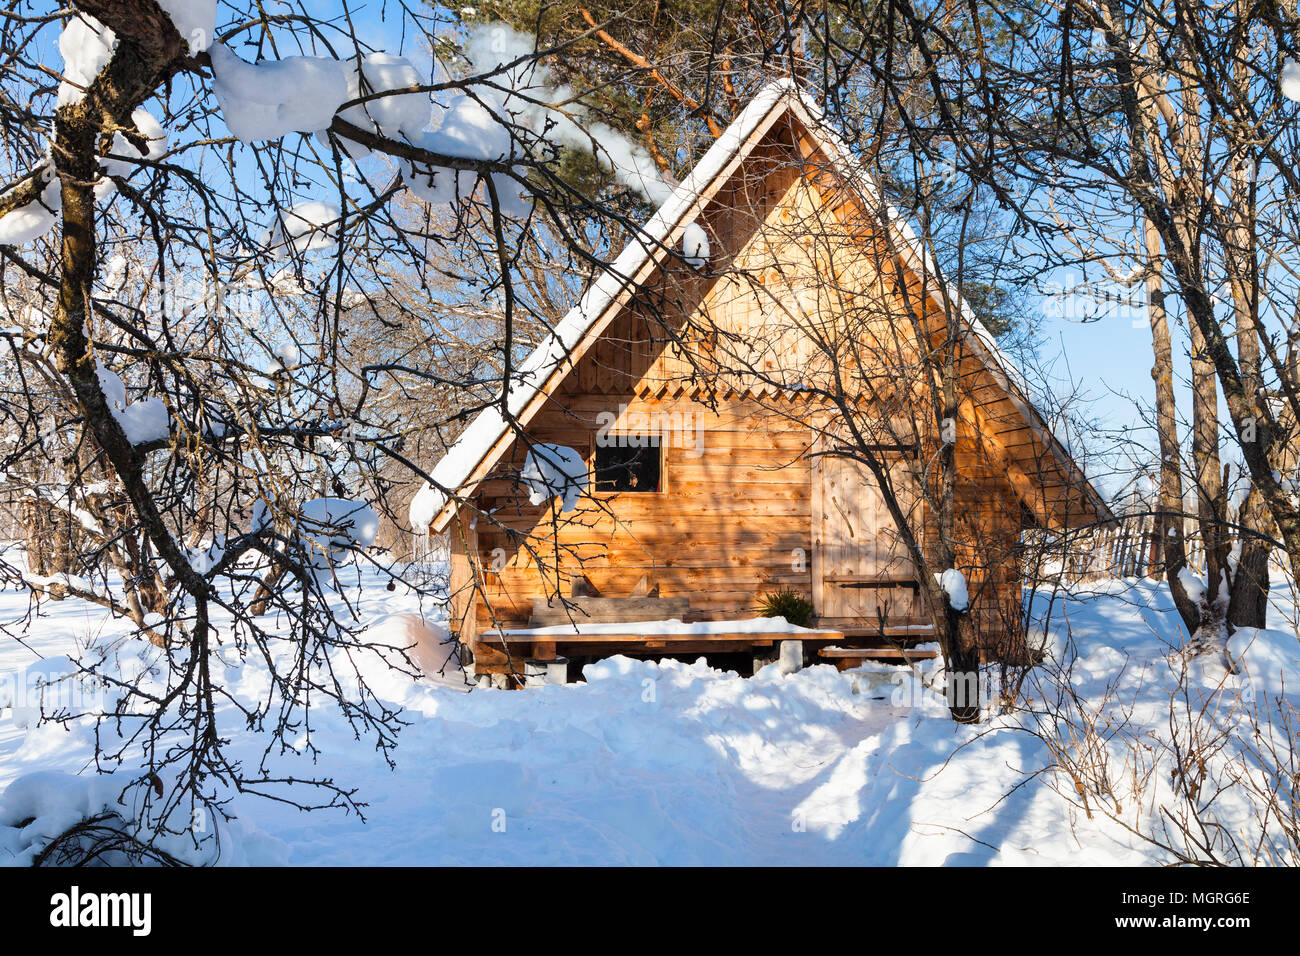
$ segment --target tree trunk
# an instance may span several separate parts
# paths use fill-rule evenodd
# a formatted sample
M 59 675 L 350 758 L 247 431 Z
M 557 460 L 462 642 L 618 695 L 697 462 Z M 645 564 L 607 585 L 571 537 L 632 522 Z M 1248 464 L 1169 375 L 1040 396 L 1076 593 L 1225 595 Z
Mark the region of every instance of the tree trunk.
M 1107 39 L 1115 53 L 1113 62 L 1118 100 L 1127 126 L 1130 165 L 1122 185 L 1160 234 L 1167 264 L 1179 288 L 1193 334 L 1196 357 L 1214 370 L 1235 430 L 1242 439 L 1240 445 L 1247 468 L 1293 564 L 1300 567 L 1300 510 L 1274 471 L 1275 421 L 1259 390 L 1248 387 L 1219 318 L 1205 271 L 1203 239 L 1207 222 L 1223 212 L 1210 197 L 1207 208 L 1204 180 L 1200 173 L 1204 158 L 1200 143 L 1199 108 L 1182 108 L 1181 115 L 1188 120 L 1179 126 L 1184 141 L 1167 143 L 1179 167 L 1159 148 L 1168 141 L 1161 131 L 1160 107 L 1170 108 L 1161 91 L 1142 70 L 1131 50 L 1127 12 L 1114 0 L 1105 5 Z M 1190 84 L 1183 84 L 1185 98 L 1195 96 Z M 1211 573 L 1211 587 L 1220 586 Z
M 1187 563 L 1182 512 L 1184 501 L 1173 377 L 1172 346 L 1164 300 L 1160 261 L 1161 252 L 1159 236 L 1150 220 L 1144 218 L 1144 238 L 1148 269 L 1146 284 L 1154 357 L 1152 372 L 1156 396 L 1156 419 L 1160 457 L 1159 488 L 1161 519 L 1158 525 L 1163 556 L 1163 570 L 1177 609 L 1189 635 L 1196 632 L 1201 623 L 1200 606 L 1189 597 L 1180 575 Z
M 1230 166 L 1233 223 L 1224 251 L 1234 308 L 1239 362 L 1245 387 L 1254 394 L 1262 394 L 1264 388 L 1258 315 L 1259 280 L 1253 211 L 1255 207 L 1255 184 L 1253 170 L 1239 160 Z M 1241 506 L 1237 535 L 1236 566 L 1230 569 L 1230 592 L 1227 621 L 1229 627 L 1263 627 L 1266 618 L 1269 580 L 1270 547 L 1262 535 L 1272 530 L 1272 524 L 1260 496 L 1252 485 Z M 1236 81 L 1245 83 L 1244 60 L 1236 60 Z M 1238 15 L 1244 13 L 1238 2 Z
M 1243 533 L 1235 571 L 1232 576 L 1231 594 L 1227 614 L 1227 624 L 1233 629 L 1242 627 L 1263 628 L 1266 624 L 1270 578 L 1269 571 L 1271 548 Z M 1252 490 L 1243 506 L 1241 524 L 1256 528 L 1258 522 L 1268 519 Z
M 52 536 L 48 520 L 48 511 L 40 500 L 33 498 L 23 501 L 22 509 L 25 531 L 27 567 L 30 573 L 39 576 L 47 576 L 52 573 L 51 540 Z
M 956 427 L 959 411 L 957 349 L 962 333 L 961 318 L 952 302 L 945 302 L 947 331 L 940 374 L 940 382 L 943 416 L 940 425 L 943 442 L 940 454 L 939 536 L 938 557 L 941 572 L 956 567 Z M 980 718 L 980 650 L 978 637 L 970 626 L 968 613 L 955 612 L 949 603 L 947 592 L 940 590 L 943 600 L 943 647 L 947 676 L 948 703 L 952 717 L 957 723 L 976 723 Z
M 289 570 L 287 563 L 278 563 L 268 570 L 260 581 L 254 595 L 253 600 L 249 607 L 249 613 L 254 616 L 260 616 L 266 613 L 269 606 L 269 602 L 280 582 Z
M 1226 576 L 1228 545 L 1224 521 L 1225 489 L 1221 470 L 1218 437 L 1217 385 L 1213 365 L 1206 353 L 1206 342 L 1194 322 L 1191 326 L 1193 408 L 1193 433 L 1192 450 L 1198 523 L 1205 554 L 1205 590 L 1199 606 L 1200 622 L 1188 645 L 1196 652 L 1221 650 L 1226 642 L 1226 614 L 1229 597 Z

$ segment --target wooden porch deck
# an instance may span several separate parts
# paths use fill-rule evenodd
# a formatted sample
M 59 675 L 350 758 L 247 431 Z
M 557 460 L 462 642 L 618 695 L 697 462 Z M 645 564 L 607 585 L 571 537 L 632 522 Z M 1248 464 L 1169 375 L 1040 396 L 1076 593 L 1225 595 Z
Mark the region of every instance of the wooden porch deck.
M 695 654 L 752 652 L 756 661 L 773 658 L 773 648 L 787 641 L 801 641 L 807 658 L 820 657 L 844 670 L 866 660 L 904 661 L 902 648 L 933 639 L 932 626 L 915 618 L 869 623 L 859 619 L 832 619 L 817 627 L 767 626 L 763 618 L 716 622 L 692 620 L 688 599 L 647 596 L 612 598 L 576 595 L 558 604 L 535 598 L 531 617 L 526 627 L 506 627 L 481 631 L 475 637 L 476 672 L 485 674 L 517 672 L 527 664 L 577 657 L 593 658 L 621 654 Z M 933 652 L 908 653 L 908 659 L 932 658 Z
M 510 648 L 512 653 L 532 648 L 531 657 L 545 658 L 545 654 L 536 653 L 537 649 L 552 650 L 564 645 L 583 649 L 583 653 L 592 653 L 600 645 L 616 645 L 627 651 L 629 645 L 639 645 L 652 650 L 669 648 L 684 652 L 699 650 L 742 650 L 746 647 L 766 648 L 786 639 L 832 643 L 846 639 L 843 631 L 818 629 L 786 630 L 743 629 L 731 630 L 700 630 L 699 625 L 675 621 L 620 622 L 615 629 L 602 625 L 578 625 L 484 631 L 476 637 L 479 644 Z M 680 629 L 665 628 L 665 624 L 679 624 Z

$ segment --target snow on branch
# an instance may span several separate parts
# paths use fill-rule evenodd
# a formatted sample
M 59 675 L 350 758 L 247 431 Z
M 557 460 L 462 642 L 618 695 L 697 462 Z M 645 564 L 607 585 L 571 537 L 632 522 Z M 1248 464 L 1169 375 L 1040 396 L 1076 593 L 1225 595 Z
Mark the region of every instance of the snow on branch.
M 935 576 L 947 599 L 949 606 L 958 613 L 965 613 L 969 608 L 969 599 L 967 582 L 963 573 L 955 568 L 950 568 Z
M 685 227 L 682 239 L 682 254 L 688 265 L 697 270 L 705 267 L 709 261 L 710 253 L 710 245 L 707 235 L 704 230 L 698 223 L 692 222 Z
M 586 463 L 578 452 L 567 446 L 540 443 L 533 446 L 528 453 L 520 478 L 530 488 L 530 504 L 539 505 L 558 497 L 562 498 L 561 512 L 573 511 L 586 488 L 588 475 Z
M 38 238 L 49 232 L 55 225 L 62 207 L 60 184 L 52 175 L 52 169 L 44 167 L 23 183 L 0 198 L 0 208 L 4 207 L 6 199 L 13 204 L 0 218 L 0 244 L 22 244 Z
M 326 129 L 349 92 L 343 63 L 331 58 L 296 56 L 250 64 L 242 60 L 221 43 L 214 43 L 209 51 L 215 80 L 213 90 L 221 106 L 226 125 L 235 136 L 246 142 L 279 138 L 294 131 L 314 132 Z
M 341 557 L 351 551 L 371 547 L 378 532 L 379 519 L 373 508 L 365 502 L 335 497 L 326 497 L 308 501 L 302 506 L 299 516 L 299 531 L 310 553 L 311 564 L 320 570 L 332 567 Z
M 100 385 L 108 402 L 110 410 L 131 444 L 137 446 L 146 445 L 165 440 L 169 434 L 170 416 L 163 401 L 155 397 L 147 397 L 135 402 L 128 400 L 126 386 L 118 375 L 97 362 L 96 369 Z

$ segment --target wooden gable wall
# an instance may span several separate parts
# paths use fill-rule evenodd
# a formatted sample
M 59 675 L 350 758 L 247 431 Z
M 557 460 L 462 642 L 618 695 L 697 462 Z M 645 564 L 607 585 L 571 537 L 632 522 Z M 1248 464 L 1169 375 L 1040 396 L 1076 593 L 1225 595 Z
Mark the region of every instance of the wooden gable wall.
M 516 478 L 525 461 L 527 442 L 516 441 L 475 493 L 479 518 L 459 521 L 452 529 L 454 547 L 476 553 L 485 600 L 472 603 L 461 631 L 526 625 L 535 598 L 569 593 L 574 576 L 583 575 L 607 596 L 625 596 L 647 575 L 663 597 L 689 596 L 695 620 L 752 616 L 755 602 L 766 591 L 787 588 L 813 595 L 813 431 L 806 422 L 820 413 L 804 393 L 727 374 L 727 344 L 703 339 L 699 329 L 720 326 L 773 347 L 773 368 L 815 368 L 817 349 L 808 341 L 764 340 L 765 323 L 835 321 L 814 291 L 825 284 L 822 276 L 799 277 L 799 264 L 814 260 L 768 240 L 773 234 L 786 236 L 816 198 L 808 179 L 797 125 L 778 127 L 715 197 L 700 218 L 712 240 L 711 277 L 671 262 L 640 287 L 527 426 L 527 441 L 571 446 L 590 460 L 601 413 L 622 413 L 616 432 L 629 427 L 637 416 L 698 426 L 698 449 L 670 440 L 664 452 L 664 489 L 654 494 L 592 495 L 554 524 L 550 505 L 533 506 Z M 979 629 L 995 636 L 1015 629 L 1020 603 L 1016 556 L 1025 493 L 1041 493 L 1048 503 L 1055 487 L 1017 489 L 1011 448 L 1038 452 L 1012 424 L 995 382 L 972 368 L 964 373 L 971 386 L 957 437 L 959 538 Z M 860 252 L 863 236 L 846 231 L 847 240 L 827 249 L 825 263 L 855 295 L 886 296 L 889 283 Z

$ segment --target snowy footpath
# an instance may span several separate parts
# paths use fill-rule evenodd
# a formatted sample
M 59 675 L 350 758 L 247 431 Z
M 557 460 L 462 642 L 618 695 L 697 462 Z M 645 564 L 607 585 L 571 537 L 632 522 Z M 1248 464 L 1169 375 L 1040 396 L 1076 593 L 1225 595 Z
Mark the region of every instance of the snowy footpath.
M 338 809 L 307 812 L 246 793 L 233 797 L 217 862 L 232 864 L 797 864 L 1144 864 L 1170 861 L 1169 851 L 1142 838 L 1162 801 L 1180 801 L 1169 766 L 1114 772 L 1113 780 L 1133 780 L 1131 792 L 1102 795 L 1109 813 L 1063 786 L 1039 707 L 1067 686 L 1083 714 L 1122 706 L 1121 732 L 1105 735 L 1122 765 L 1126 733 L 1168 735 L 1171 691 L 1177 684 L 1175 617 L 1164 589 L 1149 583 L 1108 582 L 1096 593 L 1056 604 L 1049 644 L 1057 662 L 1024 685 L 1026 708 L 967 728 L 952 724 L 927 663 L 920 671 L 878 664 L 843 673 L 821 665 L 785 677 L 772 665 L 751 679 L 695 664 L 611 659 L 585 669 L 585 682 L 513 692 L 466 688 L 456 675 L 432 684 L 391 672 L 378 656 L 363 669 L 380 697 L 404 708 L 394 768 L 333 709 L 314 711 L 311 747 L 273 757 L 283 774 L 326 776 L 358 791 L 365 817 Z M 92 773 L 93 724 L 40 724 L 21 705 L 0 709 L 0 864 L 27 864 L 43 840 L 87 811 L 111 805 L 119 785 Z M 0 638 L 0 672 L 16 688 L 36 672 L 56 674 L 80 656 L 114 647 L 135 666 L 148 666 L 149 649 L 134 638 L 121 650 L 128 627 L 89 605 L 71 599 L 43 605 L 23 639 Z M 1271 707 L 1293 706 L 1300 673 L 1295 632 L 1279 612 L 1276 628 L 1233 643 L 1244 664 L 1236 675 L 1200 666 L 1186 680 L 1228 730 L 1242 729 L 1243 701 L 1269 698 Z M 1234 843 L 1273 846 L 1271 862 L 1289 852 L 1258 818 L 1257 802 L 1229 794 L 1206 809 Z M 362 576 L 350 599 L 373 633 L 382 634 L 391 615 L 421 611 L 415 596 L 386 591 L 377 577 Z M 263 670 L 231 659 L 225 679 L 231 694 L 253 700 L 263 689 Z M 257 763 L 266 745 L 228 710 L 231 755 Z M 0 614 L 7 623 L 27 612 L 27 595 L 0 591 Z M 1243 767 L 1249 759 L 1231 742 L 1216 758 Z M 196 862 L 213 862 L 211 845 L 191 855 Z

